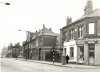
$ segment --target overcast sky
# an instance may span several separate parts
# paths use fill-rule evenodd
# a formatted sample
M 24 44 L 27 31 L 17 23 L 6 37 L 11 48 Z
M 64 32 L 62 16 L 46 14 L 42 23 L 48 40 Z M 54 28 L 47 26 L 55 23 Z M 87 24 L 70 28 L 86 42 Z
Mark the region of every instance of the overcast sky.
M 20 31 L 19 33 L 18 29 L 32 31 L 30 32 L 35 32 L 37 30 L 41 29 L 44 23 L 47 28 L 52 28 L 53 32 L 57 33 L 61 33 L 60 32 L 59 28 L 60 29 L 66 25 L 66 20 L 67 16 L 71 16 L 73 20 L 74 21 L 81 17 L 84 13 L 84 8 L 86 4 L 87 0 L 0 0 L 0 2 L 9 2 L 12 4 L 9 6 L 5 5 L 2 3 L 0 3 L 0 50 L 4 45 L 6 46 L 10 44 L 8 43 L 12 43 L 14 44 L 18 42 L 22 42 L 26 37 L 26 33 L 24 31 Z M 100 0 L 92 0 L 93 4 L 93 9 L 100 8 Z

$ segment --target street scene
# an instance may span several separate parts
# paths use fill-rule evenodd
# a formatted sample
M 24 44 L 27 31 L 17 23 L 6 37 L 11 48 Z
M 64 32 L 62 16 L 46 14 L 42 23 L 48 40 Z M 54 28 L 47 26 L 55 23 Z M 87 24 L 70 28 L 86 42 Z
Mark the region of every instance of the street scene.
M 87 67 L 89 68 L 80 67 L 82 68 L 78 67 L 79 68 L 69 67 L 65 66 L 65 67 L 60 65 L 59 66 L 57 65 L 50 64 L 52 65 L 49 64 L 36 62 L 34 61 L 29 61 L 18 59 L 13 59 L 15 58 L 11 59 L 10 58 L 4 59 L 6 58 L 2 59 L 1 60 L 1 72 L 99 72 L 100 71 L 100 67 Z
M 72 1 L 74 0 L 67 1 L 69 0 L 19 0 L 21 1 L 15 0 L 14 1 L 10 0 L 4 1 L 2 0 L 0 3 L 0 10 L 1 8 L 0 17 L 0 24 L 2 24 L 2 26 L 0 26 L 0 54 L 0 68 L 1 72 L 100 72 L 100 9 L 100 5 L 98 0 L 83 0 L 85 1 L 78 0 Z

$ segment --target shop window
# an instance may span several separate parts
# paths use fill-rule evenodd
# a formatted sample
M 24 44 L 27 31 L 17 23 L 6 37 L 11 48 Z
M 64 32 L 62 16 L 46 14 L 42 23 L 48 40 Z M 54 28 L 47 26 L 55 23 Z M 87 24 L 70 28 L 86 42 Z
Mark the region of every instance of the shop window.
M 94 25 L 95 27 L 94 23 L 89 23 L 89 34 L 94 34 Z
M 80 46 L 80 58 L 83 58 L 84 56 L 84 46 Z
M 95 44 L 89 44 L 89 51 L 93 50 L 93 52 L 95 48 Z
M 90 50 L 89 54 L 89 58 L 92 57 L 94 58 L 94 52 L 91 52 Z
M 79 63 L 83 63 L 84 61 L 84 46 L 78 46 L 79 49 L 78 54 L 78 61 Z
M 89 49 L 89 64 L 94 64 L 95 52 L 95 44 L 90 44 L 88 45 Z
M 74 47 L 70 47 L 70 56 L 71 58 L 74 57 Z

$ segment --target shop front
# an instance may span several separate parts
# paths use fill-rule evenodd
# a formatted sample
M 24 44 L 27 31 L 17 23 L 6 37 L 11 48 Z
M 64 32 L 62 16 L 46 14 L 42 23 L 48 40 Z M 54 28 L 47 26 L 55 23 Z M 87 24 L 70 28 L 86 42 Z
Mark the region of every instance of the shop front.
M 82 40 L 76 40 L 68 42 L 64 42 L 64 48 L 66 51 L 65 52 L 65 56 L 68 55 L 69 55 L 70 59 L 69 62 L 74 62 L 78 64 L 94 65 L 100 65 L 100 41 L 96 39 L 87 39 L 89 40 L 84 39 Z
M 100 60 L 100 41 L 96 39 L 90 39 L 84 40 L 86 39 L 82 40 L 78 40 L 77 43 L 78 52 L 77 50 L 78 57 L 77 55 L 78 60 L 77 58 L 77 63 L 81 63 L 89 65 L 100 65 L 100 62 L 97 60 Z

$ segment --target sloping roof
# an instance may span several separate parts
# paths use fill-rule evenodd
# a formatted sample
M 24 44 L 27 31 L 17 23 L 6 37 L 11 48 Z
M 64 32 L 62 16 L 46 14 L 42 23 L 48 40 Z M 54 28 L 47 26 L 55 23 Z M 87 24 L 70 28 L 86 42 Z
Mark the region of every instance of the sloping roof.
M 92 13 L 88 14 L 89 15 L 84 15 L 72 23 L 62 28 L 61 29 L 65 28 L 70 25 L 71 25 L 76 22 L 85 18 L 92 17 L 100 17 L 100 9 L 96 8 L 98 9 L 93 10 Z
M 82 17 L 75 21 L 77 21 L 87 17 L 100 17 L 100 9 L 96 8 L 98 9 L 93 10 L 93 12 L 92 13 L 87 15 L 83 15 Z
M 60 34 L 58 34 L 56 33 L 57 39 L 59 43 L 60 41 Z
M 40 30 L 39 35 L 55 35 L 55 33 L 45 27 L 44 28 Z
M 32 38 L 35 33 L 31 32 L 30 33 L 30 39 L 32 39 Z
M 43 35 L 47 35 L 58 36 L 53 32 L 51 31 L 53 30 L 48 29 L 44 26 L 43 28 L 34 34 L 33 39 L 38 37 L 39 36 Z

